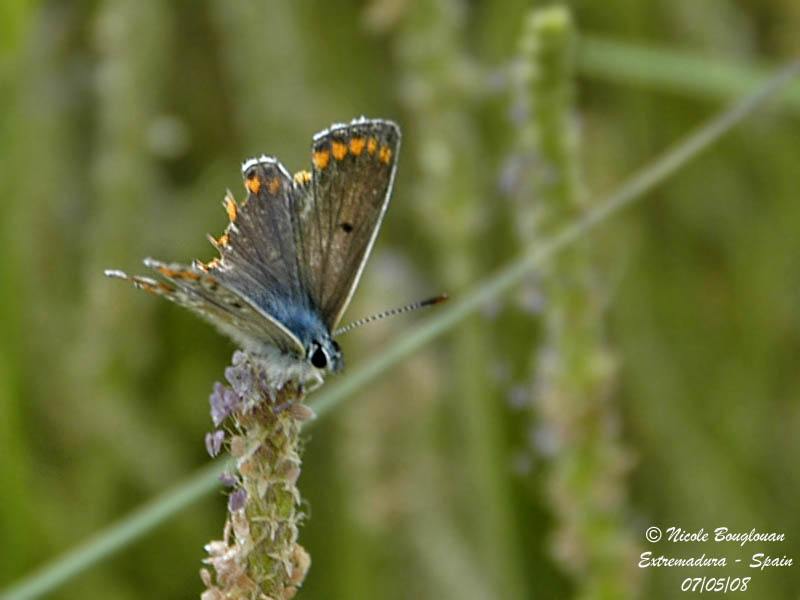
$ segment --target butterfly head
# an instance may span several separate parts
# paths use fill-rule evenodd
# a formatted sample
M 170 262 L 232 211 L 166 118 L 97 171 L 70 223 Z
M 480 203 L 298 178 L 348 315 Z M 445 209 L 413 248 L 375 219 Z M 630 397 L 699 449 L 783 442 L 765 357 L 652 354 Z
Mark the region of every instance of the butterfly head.
M 309 363 L 314 367 L 321 370 L 328 370 L 333 373 L 338 373 L 343 367 L 343 358 L 341 350 L 337 342 L 331 339 L 330 336 L 321 336 L 320 340 L 314 339 L 307 348 L 306 356 Z

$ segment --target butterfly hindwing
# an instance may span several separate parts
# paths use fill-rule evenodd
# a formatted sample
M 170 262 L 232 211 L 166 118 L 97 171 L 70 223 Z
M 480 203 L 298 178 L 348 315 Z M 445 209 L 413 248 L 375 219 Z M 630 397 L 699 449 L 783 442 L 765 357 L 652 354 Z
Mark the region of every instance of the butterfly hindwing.
M 301 174 L 294 177 L 299 192 L 294 215 L 301 277 L 327 327 L 332 331 L 341 318 L 357 285 L 388 205 L 395 173 L 400 143 L 399 127 L 390 121 L 359 119 L 348 124 L 336 125 L 316 135 L 312 145 L 312 170 L 309 178 Z
M 139 288 L 163 297 L 201 316 L 246 347 L 259 350 L 266 343 L 292 354 L 302 353 L 303 349 L 296 337 L 278 322 L 251 305 L 235 292 L 225 287 L 221 282 L 196 268 L 174 263 L 169 264 L 147 258 L 145 264 L 162 275 L 169 283 L 162 282 L 148 277 L 130 276 L 121 271 L 113 270 L 106 271 L 106 275 L 129 281 Z

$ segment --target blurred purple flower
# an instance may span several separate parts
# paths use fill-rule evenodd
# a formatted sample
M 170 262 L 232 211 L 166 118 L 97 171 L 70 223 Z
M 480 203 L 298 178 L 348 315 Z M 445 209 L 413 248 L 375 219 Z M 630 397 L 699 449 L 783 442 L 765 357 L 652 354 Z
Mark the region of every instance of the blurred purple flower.
M 230 366 L 225 369 L 224 373 L 227 380 L 231 385 L 233 391 L 241 397 L 245 397 L 251 395 L 253 390 L 253 377 L 252 372 L 248 369 L 246 365 L 241 366 Z
M 215 427 L 218 427 L 232 411 L 238 408 L 239 400 L 236 394 L 229 388 L 217 381 L 214 385 L 214 390 L 209 397 L 209 400 L 211 409 L 210 413 Z
M 219 479 L 223 486 L 228 487 L 235 487 L 239 481 L 237 477 L 231 473 L 225 472 L 219 475 Z
M 242 351 L 237 349 L 234 353 L 232 359 L 232 364 L 237 367 L 241 365 L 247 361 L 248 357 L 246 353 Z
M 208 452 L 211 457 L 215 457 L 219 454 L 225 439 L 225 434 L 224 430 L 218 430 L 216 431 L 207 433 L 205 437 L 205 444 Z
M 229 499 L 228 508 L 230 512 L 235 512 L 243 508 L 245 504 L 247 497 L 247 493 L 245 489 L 239 488 L 229 495 Z
M 499 175 L 496 183 L 499 193 L 507 197 L 510 197 L 519 191 L 520 184 L 524 173 L 524 159 L 518 154 L 513 154 L 505 158 L 501 166 Z
M 511 407 L 515 409 L 521 409 L 532 404 L 532 393 L 529 386 L 520 384 L 521 385 L 515 385 L 508 391 L 508 401 Z

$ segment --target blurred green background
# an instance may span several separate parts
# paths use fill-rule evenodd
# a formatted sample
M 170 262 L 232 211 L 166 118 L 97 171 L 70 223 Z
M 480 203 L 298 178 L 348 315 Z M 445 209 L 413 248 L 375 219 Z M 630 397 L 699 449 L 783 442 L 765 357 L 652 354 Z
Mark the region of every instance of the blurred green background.
M 363 115 L 395 119 L 404 130 L 404 143 L 392 205 L 347 320 L 444 291 L 455 297 L 575 215 L 800 49 L 800 4 L 793 0 L 618 0 L 569 2 L 549 25 L 530 1 L 376 0 L 369 2 L 138 1 L 68 2 L 5 0 L 0 7 L 0 237 L 0 590 L 208 464 L 202 438 L 210 428 L 207 397 L 235 348 L 188 312 L 101 276 L 105 267 L 141 273 L 143 256 L 185 261 L 214 256 L 204 233 L 220 234 L 227 221 L 220 203 L 226 187 L 242 198 L 239 161 L 262 152 L 278 156 L 292 172 L 308 166 L 311 135 L 330 124 Z M 751 576 L 750 598 L 798 598 L 798 568 L 746 569 L 753 552 L 800 558 L 800 402 L 800 237 L 798 92 L 755 115 L 627 213 L 614 219 L 523 284 L 325 416 L 308 431 L 301 487 L 311 515 L 300 536 L 313 561 L 301 598 L 678 598 L 684 577 Z M 203 544 L 220 536 L 226 498 L 214 492 L 110 558 L 62 585 L 50 598 L 197 598 Z M 786 542 L 747 544 L 648 544 L 642 534 L 650 526 L 783 532 Z M 416 314 L 381 322 L 348 335 L 342 342 L 350 367 L 391 345 L 393 338 L 428 315 Z M 723 569 L 637 569 L 641 551 L 670 556 L 726 556 L 743 562 Z

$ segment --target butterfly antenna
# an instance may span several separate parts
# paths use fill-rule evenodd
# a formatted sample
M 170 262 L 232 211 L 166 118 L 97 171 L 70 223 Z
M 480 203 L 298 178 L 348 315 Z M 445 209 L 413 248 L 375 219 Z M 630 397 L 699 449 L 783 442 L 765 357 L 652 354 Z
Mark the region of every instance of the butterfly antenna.
M 336 337 L 344 333 L 369 323 L 399 314 L 412 311 L 421 308 L 438 304 L 445 301 L 449 298 L 447 294 L 442 294 L 438 296 L 404 306 L 392 309 L 370 316 L 358 320 L 351 323 L 344 327 L 340 328 L 333 332 L 332 337 Z

